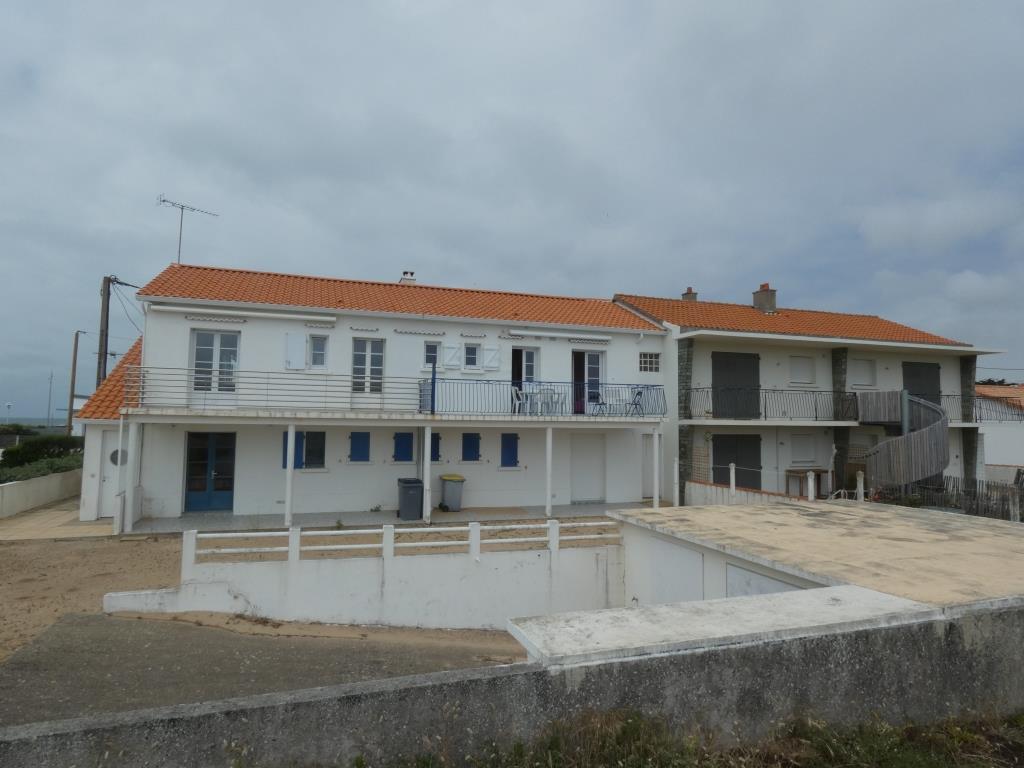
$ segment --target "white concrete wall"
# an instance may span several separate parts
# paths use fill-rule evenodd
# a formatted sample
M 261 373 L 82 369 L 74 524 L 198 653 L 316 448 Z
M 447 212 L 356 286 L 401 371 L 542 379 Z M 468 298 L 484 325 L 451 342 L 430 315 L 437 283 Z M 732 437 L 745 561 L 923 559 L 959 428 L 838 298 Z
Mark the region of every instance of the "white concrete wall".
M 9 517 L 24 511 L 72 497 L 78 494 L 82 483 L 82 469 L 76 469 L 70 471 L 52 474 L 26 480 L 0 484 L 0 518 Z
M 984 438 L 986 464 L 997 465 L 1024 466 L 1024 422 L 1012 422 L 1014 423 L 983 424 L 980 431 Z
M 353 426 L 303 427 L 326 431 L 326 468 L 294 471 L 294 513 L 363 512 L 378 506 L 383 510 L 397 509 L 397 478 L 421 476 L 422 435 L 406 427 L 371 428 L 364 424 Z M 285 471 L 282 467 L 282 427 L 267 425 L 239 426 L 146 424 L 144 430 L 141 477 L 143 517 L 177 517 L 183 511 L 185 435 L 189 430 L 236 432 L 234 514 L 284 514 Z M 543 426 L 494 429 L 468 425 L 434 430 L 441 435 L 441 461 L 431 464 L 432 499 L 435 505 L 441 500 L 440 474 L 457 473 L 465 476 L 463 507 L 543 506 L 545 485 L 545 436 Z M 605 500 L 610 503 L 639 501 L 641 494 L 641 429 L 601 430 L 605 436 Z M 553 436 L 553 504 L 571 503 L 571 430 L 555 428 Z M 519 433 L 519 468 L 508 469 L 500 467 L 500 433 Z M 371 462 L 349 462 L 349 432 L 370 431 Z M 413 463 L 392 460 L 394 432 L 416 433 Z M 481 459 L 478 463 L 461 461 L 462 432 L 481 433 Z
M 621 547 L 614 545 L 594 548 L 562 549 L 553 556 L 548 550 L 484 552 L 479 561 L 466 554 L 446 554 L 301 560 L 296 563 L 278 562 L 200 564 L 193 567 L 179 589 L 107 594 L 104 599 L 104 611 L 174 612 L 196 610 L 249 614 L 278 620 L 439 628 L 473 628 L 504 629 L 509 618 L 623 606 L 623 577 Z
M 626 606 L 707 600 L 810 588 L 822 585 L 758 564 L 632 525 L 623 524 L 622 533 Z
M 512 347 L 533 347 L 539 350 L 537 381 L 568 382 L 572 380 L 572 350 L 598 351 L 604 355 L 603 380 L 610 383 L 639 384 L 661 384 L 661 373 L 640 373 L 639 352 L 662 352 L 664 337 L 657 332 L 619 331 L 612 329 L 580 329 L 580 335 L 611 336 L 610 343 L 596 343 L 544 336 L 543 328 L 520 340 L 507 338 L 509 328 L 519 328 L 515 323 L 470 322 L 432 318 L 415 319 L 339 315 L 333 328 L 308 327 L 303 320 L 251 318 L 232 323 L 190 320 L 183 314 L 149 311 L 146 317 L 143 365 L 186 368 L 191 366 L 191 333 L 193 329 L 240 332 L 238 369 L 246 371 L 285 371 L 285 333 L 324 335 L 329 337 L 326 369 L 315 369 L 319 372 L 351 375 L 353 338 L 385 339 L 384 377 L 421 377 L 431 370 L 423 364 L 425 341 L 434 341 L 446 345 L 476 344 L 499 349 L 498 369 L 474 371 L 438 366 L 438 375 L 448 378 L 510 380 Z M 328 315 L 325 311 L 310 309 L 303 314 Z M 552 331 L 563 333 L 571 329 L 552 327 Z

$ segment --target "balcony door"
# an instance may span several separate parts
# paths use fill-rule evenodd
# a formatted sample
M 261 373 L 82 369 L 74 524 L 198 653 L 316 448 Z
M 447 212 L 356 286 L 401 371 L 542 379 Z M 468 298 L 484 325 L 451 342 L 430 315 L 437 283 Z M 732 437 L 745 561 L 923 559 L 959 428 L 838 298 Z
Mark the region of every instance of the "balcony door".
M 381 408 L 383 405 L 384 339 L 355 338 L 353 342 L 351 404 L 352 408 Z
M 714 418 L 739 419 L 760 419 L 760 388 L 759 355 L 750 353 L 719 352 L 712 351 L 712 412 Z
M 191 397 L 192 403 L 205 405 L 216 404 L 230 405 L 235 403 L 238 383 L 237 377 L 239 344 L 239 332 L 231 332 L 194 330 L 192 338 L 192 366 Z
M 236 433 L 189 432 L 187 436 L 186 453 L 186 487 L 184 512 L 231 511 L 233 507 Z
M 593 406 L 601 401 L 601 393 L 602 353 L 594 351 L 572 351 L 573 414 L 585 414 L 593 410 Z

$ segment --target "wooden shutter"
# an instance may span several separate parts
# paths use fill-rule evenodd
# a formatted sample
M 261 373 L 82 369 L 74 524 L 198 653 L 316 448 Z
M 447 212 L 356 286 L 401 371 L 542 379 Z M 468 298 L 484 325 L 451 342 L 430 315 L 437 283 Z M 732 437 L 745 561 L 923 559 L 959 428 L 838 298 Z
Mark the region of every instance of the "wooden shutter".
M 370 432 L 350 432 L 350 449 L 349 460 L 355 462 L 368 462 L 370 459 Z
M 297 469 L 303 468 L 304 464 L 304 441 L 305 433 L 302 431 L 296 431 L 295 436 L 295 450 L 293 467 Z M 286 430 L 283 434 L 282 451 L 282 468 L 287 468 L 287 444 L 288 434 Z
M 518 447 L 519 435 L 515 433 L 501 433 L 501 467 L 516 467 L 519 465 L 518 458 Z
M 486 370 L 498 370 L 500 367 L 500 350 L 496 347 L 484 347 L 483 352 L 483 368 Z
M 462 438 L 462 461 L 480 461 L 480 433 L 463 433 Z
M 408 462 L 413 460 L 413 441 L 414 437 L 413 433 L 407 432 L 394 433 L 394 443 L 393 460 L 396 461 Z
M 443 348 L 444 354 L 444 368 L 461 368 L 460 346 L 456 345 L 450 345 L 446 344 Z

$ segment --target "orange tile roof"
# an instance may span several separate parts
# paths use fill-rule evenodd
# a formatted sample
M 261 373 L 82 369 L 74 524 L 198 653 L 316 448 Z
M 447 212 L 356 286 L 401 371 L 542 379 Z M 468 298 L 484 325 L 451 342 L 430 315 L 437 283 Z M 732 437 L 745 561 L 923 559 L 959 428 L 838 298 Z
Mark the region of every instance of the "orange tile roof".
M 139 296 L 270 304 L 343 311 L 348 310 L 448 317 L 475 318 L 569 326 L 652 331 L 658 327 L 608 299 L 567 297 L 422 285 L 360 281 L 221 268 L 172 264 L 139 291 Z
M 1001 401 L 1014 408 L 1024 410 L 1024 384 L 998 385 L 990 385 L 976 384 L 976 395 L 982 397 L 993 399 Z
M 76 418 L 83 419 L 116 420 L 120 418 L 120 410 L 123 406 L 125 401 L 125 381 L 127 369 L 132 366 L 137 366 L 141 364 L 142 351 L 142 340 L 140 336 L 121 358 L 111 372 L 77 414 Z
M 616 295 L 616 299 L 637 309 L 652 317 L 686 328 L 772 334 L 800 335 L 831 338 L 845 338 L 876 341 L 971 346 L 964 343 L 939 336 L 872 315 L 851 314 L 814 310 L 783 308 L 768 314 L 750 305 L 626 295 Z

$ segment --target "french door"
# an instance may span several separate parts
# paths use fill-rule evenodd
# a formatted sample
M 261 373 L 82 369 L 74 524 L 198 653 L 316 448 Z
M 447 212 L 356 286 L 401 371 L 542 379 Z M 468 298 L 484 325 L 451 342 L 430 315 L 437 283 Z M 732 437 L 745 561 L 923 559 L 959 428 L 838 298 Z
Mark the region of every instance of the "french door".
M 189 432 L 187 436 L 186 453 L 186 487 L 184 512 L 215 511 L 229 511 L 233 509 L 236 433 Z
M 239 332 L 220 332 L 195 330 L 193 334 L 193 357 L 192 391 L 198 393 L 235 393 L 237 385 L 237 377 L 239 342 Z
M 583 351 L 572 351 L 573 388 L 573 414 L 584 414 L 588 412 L 588 404 L 593 405 L 601 402 L 601 379 L 602 357 L 601 352 Z

